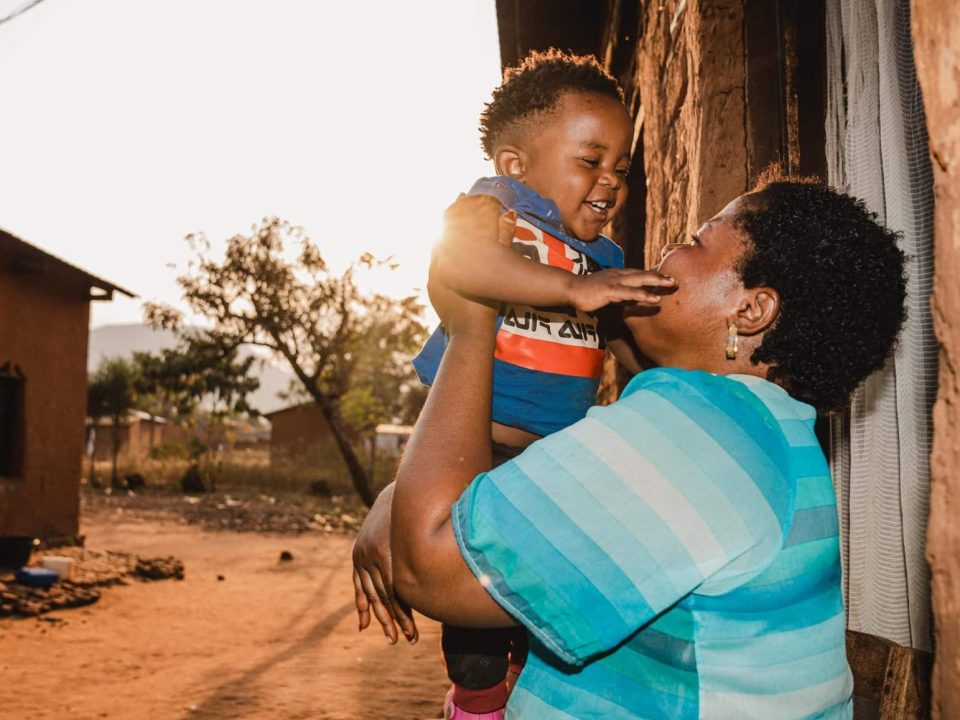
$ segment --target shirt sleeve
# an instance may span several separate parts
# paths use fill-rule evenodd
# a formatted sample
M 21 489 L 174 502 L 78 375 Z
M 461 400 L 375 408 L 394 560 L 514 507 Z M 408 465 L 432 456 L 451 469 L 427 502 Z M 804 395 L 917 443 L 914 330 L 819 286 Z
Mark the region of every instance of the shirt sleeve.
M 447 336 L 442 325 L 438 326 L 430 336 L 419 352 L 412 360 L 412 364 L 420 382 L 426 386 L 432 386 L 439 368 L 447 343 Z
M 454 531 L 465 561 L 494 599 L 563 662 L 577 665 L 618 645 L 656 616 L 692 592 L 716 595 L 746 582 L 768 565 L 781 547 L 794 502 L 785 443 L 779 426 L 760 401 L 740 383 L 704 373 L 656 370 L 638 374 L 618 403 L 592 409 L 585 419 L 534 444 L 514 460 L 476 478 L 452 508 Z

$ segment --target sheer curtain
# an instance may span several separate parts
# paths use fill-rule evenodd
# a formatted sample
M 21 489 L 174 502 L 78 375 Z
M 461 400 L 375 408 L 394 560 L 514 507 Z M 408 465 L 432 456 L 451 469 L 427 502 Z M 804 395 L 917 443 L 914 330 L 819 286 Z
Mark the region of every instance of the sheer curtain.
M 933 191 L 922 99 L 915 75 L 908 0 L 827 0 L 827 140 L 828 182 L 862 199 L 891 228 L 902 233 L 902 248 L 908 257 L 908 319 L 895 354 L 883 370 L 870 378 L 857 390 L 847 416 L 831 418 L 831 462 L 843 535 L 844 587 L 849 627 L 918 648 L 931 649 L 929 573 L 924 557 L 929 481 L 929 456 L 932 439 L 931 410 L 936 391 L 937 349 L 929 309 L 933 265 L 932 250 Z

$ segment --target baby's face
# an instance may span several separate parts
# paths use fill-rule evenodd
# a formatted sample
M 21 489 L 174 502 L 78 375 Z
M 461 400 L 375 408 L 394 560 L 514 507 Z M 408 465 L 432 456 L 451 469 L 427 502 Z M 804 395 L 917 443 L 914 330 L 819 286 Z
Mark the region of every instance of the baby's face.
M 633 126 L 622 103 L 601 95 L 576 92 L 570 92 L 561 96 L 556 110 L 525 144 L 526 161 L 522 181 L 558 206 L 565 230 L 580 240 L 594 240 L 605 224 L 609 222 L 622 210 L 627 194 L 625 179 L 628 172 Z

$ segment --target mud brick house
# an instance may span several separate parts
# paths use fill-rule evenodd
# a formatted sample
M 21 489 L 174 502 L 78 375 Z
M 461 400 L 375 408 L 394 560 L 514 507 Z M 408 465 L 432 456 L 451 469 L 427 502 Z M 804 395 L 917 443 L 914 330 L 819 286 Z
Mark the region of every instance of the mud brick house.
M 151 415 L 143 411 L 133 409 L 120 423 L 118 456 L 121 463 L 133 463 L 148 458 L 153 448 L 174 443 L 185 444 L 187 434 L 185 430 L 161 417 Z M 95 461 L 109 461 L 112 457 L 113 435 L 112 418 L 98 418 L 95 424 L 92 418 L 87 418 L 86 423 L 87 451 L 89 455 L 91 440 Z
M 0 229 L 0 534 L 27 534 L 46 539 L 72 537 L 78 533 L 79 509 L 79 487 L 82 469 L 87 380 L 87 340 L 91 301 L 110 301 L 116 291 L 134 297 L 128 291 L 76 267 Z
M 312 402 L 290 406 L 264 415 L 271 423 L 270 440 L 270 456 L 272 464 L 296 459 L 314 461 L 321 459 L 327 453 L 337 453 L 331 430 L 319 407 Z
M 960 4 L 920 0 L 570 0 L 496 0 L 502 65 L 513 65 L 530 50 L 552 47 L 595 55 L 621 83 L 635 126 L 628 209 L 608 231 L 624 247 L 629 265 L 651 266 L 665 243 L 680 241 L 737 195 L 750 190 L 761 171 L 775 160 L 791 175 L 813 174 L 863 199 L 889 226 L 902 233 L 903 248 L 910 258 L 908 323 L 892 362 L 858 389 L 846 414 L 821 421 L 821 438 L 832 463 L 843 539 L 844 583 L 852 662 L 861 690 L 881 687 L 898 662 L 913 662 L 898 700 L 862 697 L 855 716 L 960 718 L 960 548 L 960 360 L 960 102 Z M 865 681 L 866 663 L 857 668 L 857 637 L 885 638 L 879 675 Z M 609 365 L 600 400 L 614 399 L 624 379 Z M 923 665 L 934 650 L 933 696 L 923 688 Z

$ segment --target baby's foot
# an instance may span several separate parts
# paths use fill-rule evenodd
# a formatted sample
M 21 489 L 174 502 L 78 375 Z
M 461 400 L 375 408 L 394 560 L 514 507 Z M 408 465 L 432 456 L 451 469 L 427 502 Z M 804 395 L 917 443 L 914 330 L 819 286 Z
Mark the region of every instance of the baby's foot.
M 447 720 L 504 720 L 505 716 L 505 707 L 493 711 L 482 713 L 473 713 L 465 710 L 456 705 L 453 701 L 453 687 L 448 692 L 444 704 L 444 718 Z

